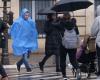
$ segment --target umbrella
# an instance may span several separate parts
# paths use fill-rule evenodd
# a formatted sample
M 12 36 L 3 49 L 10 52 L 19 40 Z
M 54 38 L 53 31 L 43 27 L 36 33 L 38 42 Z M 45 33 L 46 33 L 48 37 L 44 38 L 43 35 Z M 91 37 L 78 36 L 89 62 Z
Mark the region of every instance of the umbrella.
M 54 6 L 51 7 L 48 7 L 44 9 L 41 9 L 38 13 L 38 15 L 42 15 L 55 14 L 62 14 L 62 12 L 57 12 L 53 10 L 50 9 Z
M 51 10 L 51 7 L 46 7 L 48 8 L 42 9 L 37 13 L 40 15 L 44 15 L 51 14 L 55 14 L 57 12 L 53 10 Z
M 60 0 L 59 2 L 54 5 L 55 6 L 50 9 L 57 11 L 55 12 L 68 11 L 75 11 L 76 10 L 88 8 L 89 6 L 93 4 L 93 3 L 87 0 Z

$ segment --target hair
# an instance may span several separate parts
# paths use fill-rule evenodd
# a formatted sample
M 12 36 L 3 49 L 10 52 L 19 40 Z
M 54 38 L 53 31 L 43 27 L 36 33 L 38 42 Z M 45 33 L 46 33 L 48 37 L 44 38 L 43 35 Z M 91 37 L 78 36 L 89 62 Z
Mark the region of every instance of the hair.
M 52 18 L 53 14 L 48 14 L 47 17 L 48 20 L 51 21 L 54 19 Z
M 77 20 L 76 22 L 76 18 L 72 18 L 71 20 L 73 24 L 76 24 Z
M 67 13 L 64 13 L 63 17 L 68 17 L 65 19 L 69 19 L 68 20 L 72 17 L 71 16 L 69 12 L 65 12 Z

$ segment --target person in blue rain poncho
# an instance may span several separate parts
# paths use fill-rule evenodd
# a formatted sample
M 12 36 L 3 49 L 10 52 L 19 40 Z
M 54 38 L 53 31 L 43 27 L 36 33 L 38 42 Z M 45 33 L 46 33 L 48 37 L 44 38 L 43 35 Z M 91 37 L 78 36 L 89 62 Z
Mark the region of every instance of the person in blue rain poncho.
M 24 63 L 26 68 L 27 72 L 30 72 L 31 70 L 31 68 L 28 61 L 29 55 L 29 53 L 36 51 L 38 47 L 37 37 L 38 35 L 36 28 L 35 22 L 31 20 L 33 19 L 30 18 L 30 14 L 28 10 L 27 9 L 23 9 L 20 17 L 16 20 L 14 22 L 9 31 L 9 33 L 11 36 L 13 43 L 12 41 L 12 46 L 14 55 L 18 56 L 22 56 L 21 60 L 20 60 L 16 63 L 17 67 L 17 69 L 20 73 L 20 68 L 23 63 Z

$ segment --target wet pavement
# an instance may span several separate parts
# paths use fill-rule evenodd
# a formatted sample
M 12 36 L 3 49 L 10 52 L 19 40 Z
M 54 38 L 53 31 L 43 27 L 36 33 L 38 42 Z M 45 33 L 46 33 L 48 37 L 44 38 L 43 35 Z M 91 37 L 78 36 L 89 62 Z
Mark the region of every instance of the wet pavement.
M 6 71 L 8 75 L 9 79 L 10 80 L 63 80 L 62 76 L 60 72 L 59 73 L 55 72 L 55 67 L 45 67 L 45 69 L 44 73 L 41 72 L 38 67 L 34 67 L 32 70 L 32 72 L 26 72 L 25 68 L 23 67 L 22 67 L 20 72 L 21 73 L 17 72 L 16 68 L 6 68 Z M 70 68 L 68 68 L 66 69 L 67 75 L 68 76 L 70 80 L 76 80 L 76 78 L 74 77 Z M 80 80 L 97 80 L 96 77 L 97 76 L 93 74 L 90 79 L 86 79 L 86 74 L 82 73 L 82 79 Z
M 30 56 L 30 60 L 29 61 L 32 67 L 32 72 L 26 72 L 25 68 L 26 67 L 22 66 L 20 73 L 16 70 L 16 65 L 15 65 L 18 60 L 21 58 L 19 57 L 15 57 L 12 55 L 9 56 L 10 61 L 10 65 L 7 65 L 3 67 L 5 68 L 9 78 L 9 80 L 63 80 L 61 73 L 57 73 L 56 70 L 54 62 L 54 56 L 53 56 L 46 62 L 45 66 L 44 70 L 45 69 L 44 73 L 41 73 L 41 72 L 38 65 L 39 61 L 41 61 L 41 60 L 43 57 L 44 56 L 43 53 L 35 53 L 37 54 L 33 54 Z M 66 72 L 67 72 L 67 76 L 68 76 L 70 80 L 75 80 L 77 79 L 73 76 L 72 71 L 70 67 L 67 67 Z M 100 79 L 96 79 L 96 75 L 93 74 L 90 79 L 86 79 L 86 76 L 88 76 L 84 73 L 82 73 L 82 79 L 80 80 L 100 80 Z

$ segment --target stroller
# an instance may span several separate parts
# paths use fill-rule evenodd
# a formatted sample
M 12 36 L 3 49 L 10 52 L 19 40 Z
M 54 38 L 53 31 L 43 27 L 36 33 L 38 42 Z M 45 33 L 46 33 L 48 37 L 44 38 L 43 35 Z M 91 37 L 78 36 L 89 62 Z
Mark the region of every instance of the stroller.
M 92 36 L 87 36 L 83 39 L 85 40 L 82 40 L 79 48 L 77 51 L 76 56 L 76 58 L 79 63 L 79 67 L 81 72 L 87 73 L 87 78 L 89 78 L 91 74 L 91 73 L 95 73 L 97 71 L 96 68 L 95 60 L 96 58 L 96 53 L 95 42 L 95 38 L 91 37 Z M 73 68 L 73 72 L 74 74 L 74 70 Z

